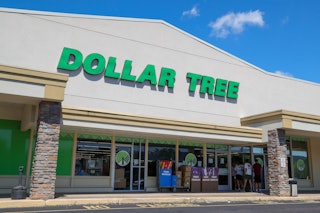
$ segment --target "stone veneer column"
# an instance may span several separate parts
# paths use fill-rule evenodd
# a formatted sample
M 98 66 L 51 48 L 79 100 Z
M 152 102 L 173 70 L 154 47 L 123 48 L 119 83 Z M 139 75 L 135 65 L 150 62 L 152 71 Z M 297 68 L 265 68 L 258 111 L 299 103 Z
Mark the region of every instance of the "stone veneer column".
M 39 115 L 38 122 L 37 139 L 35 149 L 32 171 L 32 174 L 30 188 L 30 199 L 41 199 L 45 200 L 49 199 L 53 199 L 55 195 L 55 188 L 56 172 L 58 152 L 59 137 L 60 131 L 61 109 L 61 103 L 51 102 L 41 102 L 39 105 Z
M 268 130 L 268 142 L 267 146 L 268 154 L 268 182 L 270 193 L 270 195 L 279 196 L 290 196 L 290 190 L 288 172 L 287 152 L 287 147 L 285 137 L 285 131 L 280 129 Z

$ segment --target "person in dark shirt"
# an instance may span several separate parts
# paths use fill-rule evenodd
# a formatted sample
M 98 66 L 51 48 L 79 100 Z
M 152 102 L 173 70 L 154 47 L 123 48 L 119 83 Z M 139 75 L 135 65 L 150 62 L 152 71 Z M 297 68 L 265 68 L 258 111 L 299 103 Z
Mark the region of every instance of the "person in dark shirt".
M 261 176 L 262 170 L 262 166 L 259 164 L 258 159 L 255 159 L 255 164 L 253 166 L 254 177 L 254 181 L 255 191 L 257 192 L 261 192 L 260 186 L 261 182 Z

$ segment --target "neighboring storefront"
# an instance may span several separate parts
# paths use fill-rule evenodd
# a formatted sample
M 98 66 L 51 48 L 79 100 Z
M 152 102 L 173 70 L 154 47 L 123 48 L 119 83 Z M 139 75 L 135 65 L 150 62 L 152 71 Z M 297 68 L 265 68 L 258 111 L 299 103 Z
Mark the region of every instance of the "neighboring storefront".
M 232 168 L 236 162 L 244 163 L 247 158 L 252 164 L 256 158 L 262 166 L 262 188 L 275 195 L 286 196 L 289 192 L 289 177 L 298 180 L 298 189 L 311 190 L 320 190 L 320 170 L 316 165 L 320 157 L 320 102 L 317 98 L 320 91 L 320 84 L 270 74 L 162 21 L 118 18 L 0 9 L 0 28 L 5 30 L 1 32 L 0 51 L 0 194 L 8 194 L 18 182 L 18 167 L 24 166 L 23 179 L 32 199 L 51 199 L 58 192 L 70 192 L 159 191 L 159 160 L 169 161 L 173 173 L 181 169 L 183 165 L 216 169 L 217 190 L 233 190 L 234 186 Z M 179 183 L 182 190 L 188 188 Z

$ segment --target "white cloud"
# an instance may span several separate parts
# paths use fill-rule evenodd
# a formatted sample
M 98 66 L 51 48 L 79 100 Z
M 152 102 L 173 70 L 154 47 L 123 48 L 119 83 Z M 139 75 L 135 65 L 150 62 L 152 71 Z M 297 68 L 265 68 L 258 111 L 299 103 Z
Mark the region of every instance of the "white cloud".
M 256 11 L 243 12 L 235 13 L 231 12 L 219 18 L 214 22 L 209 23 L 209 25 L 212 29 L 211 36 L 215 36 L 219 38 L 225 38 L 230 34 L 239 34 L 243 32 L 245 27 L 250 25 L 254 26 L 263 27 L 264 25 L 263 14 L 264 13 L 258 10 L 254 10 Z
M 290 73 L 278 70 L 279 71 L 275 71 L 274 73 L 281 76 L 289 77 L 293 77 L 294 76 Z
M 188 10 L 183 12 L 182 15 L 183 17 L 187 16 L 188 17 L 195 17 L 200 16 L 200 11 L 197 6 L 198 5 L 196 5 L 191 8 L 193 9 Z

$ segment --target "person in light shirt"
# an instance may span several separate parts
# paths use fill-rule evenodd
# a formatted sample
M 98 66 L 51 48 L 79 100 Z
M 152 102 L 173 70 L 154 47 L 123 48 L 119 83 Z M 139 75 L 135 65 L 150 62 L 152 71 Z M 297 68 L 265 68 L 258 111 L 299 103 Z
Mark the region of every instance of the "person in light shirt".
M 237 161 L 235 166 L 234 169 L 236 173 L 236 179 L 235 188 L 236 190 L 240 191 L 242 187 L 243 175 L 243 165 L 238 161 Z
M 249 162 L 249 159 L 246 159 L 244 166 L 244 191 L 246 188 L 248 182 L 250 187 L 249 191 L 252 191 L 252 166 Z

